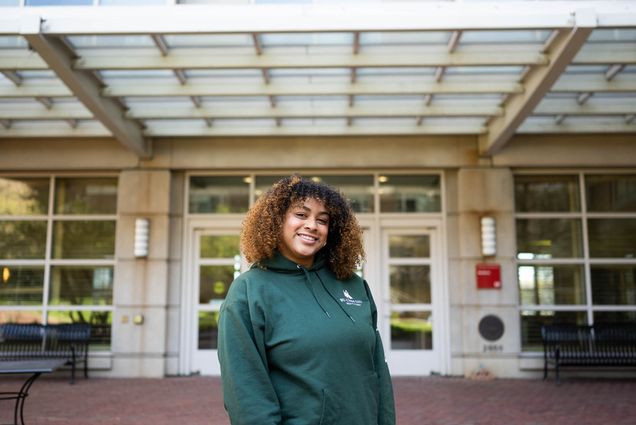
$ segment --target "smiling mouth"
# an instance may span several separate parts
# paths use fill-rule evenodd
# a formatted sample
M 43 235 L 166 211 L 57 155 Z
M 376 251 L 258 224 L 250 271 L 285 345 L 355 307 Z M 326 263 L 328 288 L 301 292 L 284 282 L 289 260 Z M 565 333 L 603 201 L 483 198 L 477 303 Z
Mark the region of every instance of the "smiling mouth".
M 300 238 L 305 241 L 312 242 L 317 242 L 319 238 L 308 235 L 302 234 L 297 234 L 299 238 Z

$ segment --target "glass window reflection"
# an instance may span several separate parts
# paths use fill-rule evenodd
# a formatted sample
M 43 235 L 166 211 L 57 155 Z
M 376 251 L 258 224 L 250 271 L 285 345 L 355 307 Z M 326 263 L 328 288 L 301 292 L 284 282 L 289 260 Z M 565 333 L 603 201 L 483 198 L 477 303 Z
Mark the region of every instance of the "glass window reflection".
M 398 212 L 403 213 L 426 212 L 441 212 L 441 199 L 440 176 L 434 175 L 380 175 L 378 179 L 380 186 L 380 212 Z
M 89 343 L 89 351 L 107 351 L 111 349 L 112 311 L 106 311 L 70 310 L 49 310 L 47 324 L 66 324 L 79 323 L 91 325 L 91 335 Z
M 0 322 L 39 323 L 90 323 L 94 326 L 91 349 L 110 350 L 110 336 L 113 282 L 113 261 L 114 257 L 117 205 L 117 177 L 94 176 L 84 177 L 12 177 L 2 176 L 0 183 L 0 260 L 4 260 L 0 267 Z M 87 218 L 72 220 L 59 215 L 107 215 L 109 219 L 92 220 Z M 107 265 L 85 264 L 94 259 L 107 261 Z M 25 306 L 43 307 L 36 311 L 24 311 Z
M 240 255 L 239 240 L 239 235 L 203 235 L 200 239 L 200 258 L 233 258 L 238 255 Z
M 547 266 L 521 265 L 518 268 L 518 276 L 520 292 L 520 301 L 522 305 L 550 305 L 561 304 L 565 305 L 580 304 L 585 304 L 586 300 L 583 273 L 583 267 L 579 265 L 551 265 Z
M 588 211 L 593 212 L 636 212 L 636 175 L 586 175 L 585 180 L 587 207 Z
M 109 266 L 103 267 L 71 266 L 55 266 L 51 268 L 51 281 L 49 297 L 49 303 L 53 305 L 112 305 L 113 281 L 113 268 Z
M 0 267 L 0 305 L 41 305 L 43 301 L 44 273 L 44 267 L 32 266 L 14 266 L 4 265 Z
M 594 324 L 623 324 L 633 326 L 634 323 L 636 323 L 636 311 L 595 311 L 594 314 Z
M 317 182 L 322 182 L 331 186 L 342 192 L 349 202 L 354 212 L 359 213 L 369 213 L 374 211 L 374 198 L 373 175 L 306 175 L 302 177 L 311 179 Z M 255 196 L 257 199 L 276 182 L 283 178 L 289 176 L 279 175 L 272 176 L 257 176 L 255 182 Z
M 430 257 L 430 241 L 429 235 L 391 235 L 389 238 L 389 255 L 393 258 L 412 258 L 417 257 L 422 258 L 426 258 Z
M 44 259 L 46 250 L 46 241 L 47 225 L 46 221 L 0 221 L 0 259 Z
M 233 266 L 200 266 L 199 285 L 199 303 L 202 304 L 214 303 L 216 301 L 222 301 L 226 296 L 229 289 L 230 285 L 234 279 L 234 273 L 235 271 Z
M 242 213 L 248 211 L 249 201 L 249 190 L 250 178 L 242 176 L 194 176 L 190 178 L 189 199 L 189 213 Z
M 582 248 L 581 221 L 577 219 L 517 219 L 516 224 L 517 246 L 517 258 L 524 259 L 577 258 L 582 256 Z
M 78 214 L 82 215 L 97 214 L 116 214 L 117 210 L 117 178 L 57 178 L 55 181 L 55 214 Z
M 522 351 L 543 351 L 543 343 L 541 335 L 541 329 L 542 325 L 555 324 L 587 325 L 587 317 L 585 311 L 565 311 L 543 310 L 541 311 L 521 311 L 521 337 Z
M 427 311 L 421 311 L 419 312 L 393 312 L 391 315 L 391 349 L 396 350 L 420 350 L 424 349 L 429 350 L 433 349 L 432 313 Z
M 514 178 L 515 196 L 515 207 L 517 212 L 573 212 L 580 211 L 580 202 L 578 176 L 574 175 L 553 175 L 549 176 L 531 175 L 519 175 Z
M 257 199 L 261 196 L 278 181 L 283 178 L 289 177 L 285 175 L 267 175 L 259 176 L 261 175 L 255 177 L 255 198 Z
M 0 215 L 44 215 L 48 213 L 49 193 L 49 178 L 22 178 L 0 177 Z
M 600 174 L 578 173 L 574 175 L 537 176 L 533 175 L 515 176 L 515 206 L 518 213 L 552 213 L 550 218 L 516 219 L 517 239 L 518 279 L 521 305 L 554 305 L 551 310 L 521 312 L 522 350 L 541 350 L 540 326 L 544 323 L 598 324 L 636 322 L 636 311 L 620 310 L 619 306 L 636 306 L 636 265 L 632 264 L 636 256 L 636 218 L 631 217 L 636 210 L 636 174 Z M 565 258 L 579 258 L 586 264 L 561 264 Z M 583 311 L 565 311 L 567 305 L 580 305 Z M 579 200 L 581 175 L 584 180 L 584 198 Z M 586 221 L 570 217 L 579 212 Z M 534 260 L 544 260 L 539 264 L 522 264 Z M 611 264 L 610 259 L 621 259 L 621 264 Z M 598 307 L 612 311 L 597 311 Z M 581 210 L 584 199 L 585 211 Z M 584 272 L 589 267 L 589 274 Z
M 53 257 L 61 259 L 110 259 L 114 258 L 116 221 L 57 221 L 54 223 L 53 240 Z
M 370 213 L 374 211 L 374 198 L 373 175 L 367 175 L 349 176 L 343 175 L 325 175 L 317 178 L 329 185 L 336 188 L 343 193 L 349 202 L 354 212 L 359 213 Z
M 397 265 L 395 266 L 390 266 L 390 284 L 391 302 L 394 304 L 409 304 L 418 303 L 427 304 L 431 303 L 430 265 Z
M 636 218 L 631 218 L 619 219 L 616 218 L 612 219 L 588 219 L 588 232 L 590 256 L 594 258 L 627 258 L 631 259 L 636 258 Z
M 218 333 L 218 327 L 219 311 L 200 311 L 198 317 L 198 349 L 217 349 Z
M 594 304 L 607 305 L 631 305 L 636 306 L 636 265 L 592 265 L 591 270 L 592 296 Z

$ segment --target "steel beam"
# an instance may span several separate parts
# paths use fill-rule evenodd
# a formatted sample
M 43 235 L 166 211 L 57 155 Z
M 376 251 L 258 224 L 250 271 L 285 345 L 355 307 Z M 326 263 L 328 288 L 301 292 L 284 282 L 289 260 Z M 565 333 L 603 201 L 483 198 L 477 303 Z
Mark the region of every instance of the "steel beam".
M 189 96 L 193 95 L 206 96 L 288 96 L 353 95 L 372 95 L 455 94 L 521 93 L 523 89 L 522 85 L 512 82 L 499 81 L 463 83 L 445 82 L 441 83 L 429 82 L 396 82 L 368 83 L 357 81 L 354 85 L 349 82 L 337 83 L 325 83 L 307 84 L 271 82 L 267 84 L 263 83 L 222 84 L 211 82 L 199 82 L 192 79 L 187 85 L 183 86 L 165 81 L 154 83 L 148 83 L 138 82 L 134 84 L 113 82 L 103 90 L 103 96 L 161 96 Z M 10 93 L 16 93 L 18 89 L 12 89 Z M 0 97 L 3 91 L 0 87 Z
M 544 67 L 538 67 L 530 71 L 524 81 L 526 89 L 524 93 L 511 96 L 506 103 L 504 115 L 493 119 L 489 124 L 488 133 L 479 137 L 480 153 L 486 156 L 492 156 L 501 150 L 561 75 L 585 42 L 595 26 L 595 17 L 583 13 L 577 16 L 577 26 L 570 30 L 563 30 L 554 40 L 549 50 L 550 64 Z
M 449 53 L 444 45 L 438 48 L 417 49 L 407 52 L 402 52 L 366 51 L 355 54 L 351 52 L 325 54 L 264 52 L 263 54 L 226 55 L 212 49 L 202 49 L 183 51 L 172 49 L 169 55 L 163 56 L 139 50 L 138 52 L 131 50 L 124 54 L 120 51 L 109 52 L 102 49 L 98 54 L 93 54 L 89 51 L 82 51 L 82 56 L 74 63 L 75 69 L 92 70 L 145 70 L 168 69 L 262 69 L 283 68 L 306 69 L 310 68 L 391 67 L 478 66 L 502 66 L 547 65 L 548 61 L 545 55 L 523 49 L 501 53 L 501 46 L 490 47 L 490 51 L 465 49 L 460 52 Z M 5 61 L 0 60 L 0 69 L 17 66 L 17 58 L 5 66 Z M 611 62 L 616 62 L 615 56 Z
M 201 107 L 196 109 L 191 107 L 166 107 L 162 105 L 152 105 L 134 106 L 127 112 L 126 117 L 136 119 L 180 119 L 208 117 L 218 119 L 233 119 L 237 118 L 254 119 L 279 118 L 332 118 L 349 117 L 353 118 L 374 117 L 414 117 L 418 116 L 433 117 L 471 117 L 475 116 L 502 115 L 502 109 L 495 107 L 471 106 L 439 106 L 419 107 L 395 106 L 388 108 L 384 106 L 356 105 L 350 106 L 346 104 L 336 105 L 328 103 L 324 105 L 288 105 L 278 104 L 274 107 L 260 106 L 239 106 L 233 107 L 225 105 L 220 107 Z M 9 113 L 5 118 L 17 118 Z M 0 112 L 0 117 L 4 117 Z
M 538 122 L 534 120 L 528 120 L 517 131 L 518 134 L 574 134 L 607 133 L 634 133 L 636 130 L 636 125 L 622 122 L 602 122 L 586 123 L 578 121 L 571 123 L 567 119 L 559 124 L 555 122 Z
M 85 8 L 49 8 L 37 11 L 47 20 L 43 32 L 56 35 L 113 34 L 202 34 L 235 33 L 297 32 L 431 31 L 564 28 L 571 25 L 571 14 L 578 4 L 571 1 L 542 8 L 531 6 L 520 10 L 518 2 L 510 5 L 500 2 L 481 3 L 477 4 L 446 2 L 383 4 L 353 4 L 285 5 L 213 5 L 197 7 L 168 7 L 164 6 L 136 8 L 132 7 Z M 0 34 L 15 32 L 20 17 L 33 12 L 9 9 L 0 20 Z M 604 6 L 607 11 L 615 10 Z M 626 11 L 633 13 L 633 8 Z
M 4 76 L 4 77 L 12 81 L 15 86 L 19 86 L 22 84 L 23 80 L 22 78 L 17 72 L 13 71 L 3 71 L 1 72 Z
M 23 35 L 31 46 L 83 104 L 113 135 L 120 143 L 141 157 L 146 158 L 151 156 L 150 144 L 144 137 L 140 128 L 134 123 L 122 118 L 125 110 L 112 99 L 105 98 L 100 96 L 101 89 L 90 73 L 75 70 L 72 65 L 73 59 L 73 54 L 61 40 L 48 37 L 40 33 L 40 22 L 38 17 L 37 21 L 33 21 L 22 27 Z

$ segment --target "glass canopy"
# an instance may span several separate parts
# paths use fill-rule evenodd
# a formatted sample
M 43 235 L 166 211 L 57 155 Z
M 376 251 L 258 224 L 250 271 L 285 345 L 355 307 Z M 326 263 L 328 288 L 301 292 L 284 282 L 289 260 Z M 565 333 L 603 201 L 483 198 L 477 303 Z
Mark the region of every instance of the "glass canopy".
M 504 2 L 436 2 L 341 4 L 227 5 L 222 2 L 184 2 L 146 1 L 143 7 L 116 7 L 136 2 L 94 0 L 87 3 L 115 6 L 102 8 L 56 7 L 27 7 L 32 4 L 66 4 L 62 2 L 0 2 L 0 38 L 0 137 L 106 136 L 133 123 L 141 130 L 140 137 L 155 136 L 449 134 L 490 135 L 497 142 L 497 128 L 508 125 L 504 116 L 521 116 L 513 133 L 636 132 L 636 6 L 632 2 L 585 2 L 596 21 L 578 12 L 577 2 L 558 2 L 537 12 L 537 2 L 515 3 L 516 9 L 506 8 Z M 98 108 L 121 111 L 110 116 Z

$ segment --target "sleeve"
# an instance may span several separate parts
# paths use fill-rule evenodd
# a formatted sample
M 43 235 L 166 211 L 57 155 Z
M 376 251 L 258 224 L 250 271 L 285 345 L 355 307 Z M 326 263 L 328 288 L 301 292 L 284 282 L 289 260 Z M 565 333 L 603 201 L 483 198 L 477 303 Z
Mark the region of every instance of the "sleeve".
M 264 340 L 264 315 L 260 306 L 253 305 L 249 298 L 245 280 L 237 280 L 231 286 L 226 300 L 221 308 L 219 322 L 218 355 L 220 361 L 224 403 L 232 425 L 280 425 L 282 421 L 278 399 L 270 379 Z
M 391 378 L 384 354 L 383 344 L 377 326 L 377 309 L 370 290 L 365 280 L 365 289 L 370 303 L 373 325 L 376 331 L 376 339 L 374 357 L 374 362 L 379 381 L 379 400 L 378 425 L 395 425 L 396 421 L 394 397 Z

